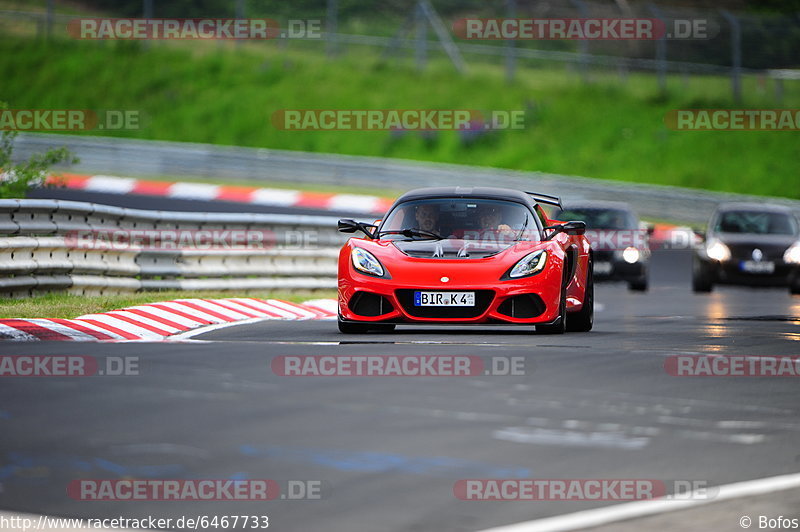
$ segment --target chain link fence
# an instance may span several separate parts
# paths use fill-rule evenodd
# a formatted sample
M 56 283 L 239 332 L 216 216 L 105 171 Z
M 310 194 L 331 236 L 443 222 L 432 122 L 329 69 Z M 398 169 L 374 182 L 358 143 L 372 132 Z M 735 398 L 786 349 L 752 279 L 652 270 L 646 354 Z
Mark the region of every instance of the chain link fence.
M 769 84 L 780 104 L 784 80 L 800 80 L 800 13 L 780 14 L 741 12 L 685 6 L 678 7 L 647 2 L 571 0 L 563 3 L 522 0 L 457 1 L 451 0 L 399 0 L 368 4 L 361 0 L 306 0 L 290 3 L 267 0 L 209 0 L 190 7 L 181 2 L 163 2 L 152 0 L 109 2 L 94 0 L 88 4 L 107 9 L 105 16 L 163 17 L 263 17 L 275 19 L 284 27 L 293 20 L 318 21 L 322 30 L 320 35 L 296 39 L 285 36 L 263 46 L 300 47 L 323 50 L 334 57 L 356 52 L 365 46 L 388 60 L 412 60 L 423 70 L 433 58 L 448 57 L 459 70 L 466 71 L 471 64 L 503 62 L 508 78 L 512 82 L 519 69 L 532 69 L 564 65 L 588 82 L 595 73 L 616 73 L 623 82 L 631 71 L 657 72 L 661 88 L 665 90 L 667 74 L 680 75 L 686 80 L 693 74 L 730 76 L 733 99 L 740 100 L 741 76 L 756 76 L 763 87 Z M 642 40 L 467 40 L 454 35 L 454 25 L 465 18 L 581 19 L 659 19 L 669 28 L 675 28 L 675 21 L 700 21 L 707 38 L 665 38 Z M 77 16 L 56 13 L 54 0 L 49 0 L 41 12 L 0 11 L 0 30 L 7 34 L 35 34 L 42 38 L 67 38 L 66 25 Z

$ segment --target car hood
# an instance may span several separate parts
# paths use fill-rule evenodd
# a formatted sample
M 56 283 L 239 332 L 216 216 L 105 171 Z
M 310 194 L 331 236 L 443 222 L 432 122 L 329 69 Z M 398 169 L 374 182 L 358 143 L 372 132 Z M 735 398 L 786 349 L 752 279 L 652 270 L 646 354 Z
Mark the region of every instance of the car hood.
M 450 260 L 459 259 L 476 259 L 489 257 L 497 254 L 511 247 L 517 243 L 513 241 L 473 240 L 451 239 L 435 240 L 393 241 L 392 244 L 403 253 L 409 256 L 419 258 Z

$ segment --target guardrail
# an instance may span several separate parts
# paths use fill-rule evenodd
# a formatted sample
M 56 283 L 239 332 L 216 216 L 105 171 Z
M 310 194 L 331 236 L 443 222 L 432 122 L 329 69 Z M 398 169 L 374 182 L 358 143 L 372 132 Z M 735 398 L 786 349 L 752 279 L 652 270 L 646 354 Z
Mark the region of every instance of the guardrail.
M 335 288 L 338 249 L 347 237 L 336 232 L 336 217 L 253 214 L 148 211 L 61 200 L 0 200 L 0 297 L 16 297 L 58 291 L 87 295 L 156 290 L 234 290 L 242 292 L 262 290 L 313 290 Z
M 75 169 L 82 172 L 145 177 L 173 176 L 202 177 L 297 182 L 312 184 L 382 187 L 399 192 L 412 188 L 426 186 L 451 186 L 492 185 L 558 195 L 567 202 L 573 199 L 587 199 L 627 201 L 643 216 L 659 219 L 698 224 L 704 223 L 717 204 L 724 201 L 768 201 L 786 205 L 800 213 L 800 201 L 714 192 L 676 187 L 639 184 L 535 172 L 526 172 L 471 166 L 364 157 L 172 142 L 133 140 L 117 138 L 39 134 L 20 134 L 15 141 L 15 158 L 23 159 L 52 147 L 65 146 L 72 150 L 82 161 Z

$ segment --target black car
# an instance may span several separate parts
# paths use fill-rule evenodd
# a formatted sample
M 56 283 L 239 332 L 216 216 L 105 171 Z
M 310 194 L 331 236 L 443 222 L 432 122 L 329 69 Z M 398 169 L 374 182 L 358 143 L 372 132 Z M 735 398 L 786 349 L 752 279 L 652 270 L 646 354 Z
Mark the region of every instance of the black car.
M 791 293 L 800 295 L 800 224 L 791 210 L 785 206 L 756 203 L 729 203 L 720 205 L 710 219 L 702 244 L 696 248 L 693 264 L 693 291 L 698 292 L 710 292 L 715 284 L 732 284 L 756 286 L 789 286 Z
M 649 246 L 649 231 L 629 205 L 623 202 L 599 201 L 573 201 L 552 213 L 553 218 L 560 220 L 580 220 L 585 222 L 587 227 L 586 236 L 592 244 L 594 263 L 594 278 L 599 281 L 626 281 L 630 289 L 636 291 L 646 291 L 648 287 L 648 272 L 651 252 Z

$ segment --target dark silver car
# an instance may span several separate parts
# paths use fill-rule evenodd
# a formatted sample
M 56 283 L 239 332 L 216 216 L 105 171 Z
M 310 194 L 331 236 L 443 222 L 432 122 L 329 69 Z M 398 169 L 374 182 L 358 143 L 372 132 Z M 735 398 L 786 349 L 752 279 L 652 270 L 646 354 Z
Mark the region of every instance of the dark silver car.
M 788 286 L 792 294 L 800 294 L 800 224 L 791 210 L 784 206 L 759 203 L 727 203 L 719 206 L 710 219 L 702 244 L 696 248 L 693 264 L 693 291 L 698 292 L 710 292 L 715 284 L 731 284 L 755 286 Z
M 592 245 L 594 264 L 594 278 L 598 281 L 626 281 L 630 289 L 636 291 L 647 291 L 649 263 L 651 253 L 649 245 L 649 231 L 629 205 L 623 202 L 601 201 L 573 201 L 552 213 L 553 218 L 560 220 L 580 220 L 585 222 L 587 227 L 586 236 Z

